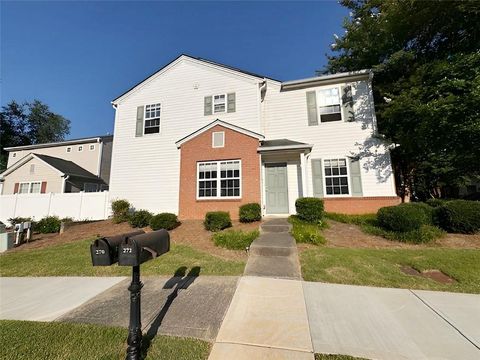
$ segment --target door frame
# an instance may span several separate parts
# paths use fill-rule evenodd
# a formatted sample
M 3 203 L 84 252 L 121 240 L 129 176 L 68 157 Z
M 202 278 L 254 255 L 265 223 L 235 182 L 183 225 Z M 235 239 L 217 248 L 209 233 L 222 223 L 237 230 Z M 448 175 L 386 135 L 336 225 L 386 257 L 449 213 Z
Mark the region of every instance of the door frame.
M 280 215 L 284 216 L 290 214 L 289 191 L 288 170 L 288 162 L 270 161 L 262 162 L 263 181 L 263 185 L 262 192 L 264 200 L 264 214 L 268 216 L 271 215 Z M 287 201 L 286 212 L 282 213 L 272 213 L 268 212 L 267 205 L 267 193 L 266 189 L 267 177 L 266 167 L 273 166 L 277 164 L 279 168 L 281 166 L 285 167 L 286 173 L 286 189 Z

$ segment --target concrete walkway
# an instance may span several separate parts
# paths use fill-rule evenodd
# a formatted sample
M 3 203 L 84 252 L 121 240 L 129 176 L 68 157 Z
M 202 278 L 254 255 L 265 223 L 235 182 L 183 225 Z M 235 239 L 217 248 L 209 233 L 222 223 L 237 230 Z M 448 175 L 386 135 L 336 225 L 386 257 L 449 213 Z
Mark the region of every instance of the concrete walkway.
M 249 257 L 245 268 L 244 275 L 251 276 L 269 277 L 301 280 L 301 274 L 296 243 L 294 239 L 289 233 L 291 226 L 285 218 L 269 219 L 261 225 L 261 235 L 251 244 L 250 248 Z
M 0 319 L 43 321 L 52 321 L 77 307 L 125 279 L 124 277 L 0 277 Z

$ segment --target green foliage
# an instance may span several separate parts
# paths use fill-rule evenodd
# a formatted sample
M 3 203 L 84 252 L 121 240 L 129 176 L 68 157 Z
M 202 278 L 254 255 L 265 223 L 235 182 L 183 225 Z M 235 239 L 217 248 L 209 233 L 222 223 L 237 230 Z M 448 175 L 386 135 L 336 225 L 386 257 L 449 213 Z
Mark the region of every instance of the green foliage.
M 214 212 L 207 212 L 205 216 L 204 225 L 206 230 L 213 231 L 219 231 L 232 226 L 230 215 L 228 212 L 220 211 L 216 211 Z
M 115 223 L 119 223 L 123 222 L 128 221 L 129 217 L 129 214 L 130 204 L 127 200 L 121 199 L 120 199 L 112 201 L 113 222 Z
M 441 206 L 445 204 L 446 202 L 447 201 L 442 199 L 436 198 L 431 198 L 427 200 L 426 201 L 425 203 L 433 208 L 436 208 Z
M 150 226 L 153 231 L 161 229 L 171 230 L 179 226 L 181 222 L 179 222 L 176 214 L 170 213 L 161 213 L 153 216 L 150 221 Z
M 146 210 L 138 210 L 129 215 L 128 220 L 129 223 L 132 227 L 137 228 L 142 228 L 148 226 L 152 217 L 152 213 Z
M 352 14 L 344 23 L 345 34 L 336 39 L 332 49 L 337 53 L 329 59 L 329 63 L 326 70 L 331 73 L 369 68 L 374 70 L 374 93 L 379 130 L 386 140 L 399 145 L 391 152 L 400 195 L 411 194 L 420 199 L 426 199 L 440 194 L 438 190 L 445 186 L 461 186 L 468 178 L 480 175 L 478 164 L 480 160 L 480 127 L 478 123 L 478 106 L 480 99 L 480 56 L 478 50 L 480 5 L 474 1 L 447 1 L 440 4 L 436 1 L 361 0 L 357 1 L 342 0 L 341 4 L 349 9 Z M 358 155 L 375 155 L 375 147 L 366 142 Z
M 224 231 L 218 232 L 213 235 L 213 240 L 215 245 L 221 247 L 234 250 L 243 250 L 251 244 L 259 235 L 259 231 L 257 230 L 250 231 L 234 230 L 228 230 Z
M 16 226 L 14 225 L 19 224 L 25 222 L 33 222 L 33 220 L 29 217 L 13 217 L 15 218 L 10 218 L 6 220 L 13 226 Z
M 316 223 L 321 222 L 323 215 L 324 207 L 323 200 L 318 198 L 312 197 L 304 197 L 302 198 L 298 198 L 295 203 L 296 211 L 299 218 L 307 222 Z
M 384 229 L 396 232 L 405 232 L 419 229 L 422 225 L 431 223 L 430 220 L 423 209 L 415 206 L 394 206 L 384 207 L 379 209 L 377 215 L 378 224 Z
M 360 225 L 371 223 L 376 223 L 377 218 L 377 214 L 366 214 L 352 215 L 348 214 L 332 213 L 328 212 L 324 214 L 326 218 L 329 219 L 343 223 L 351 224 Z
M 474 233 L 480 231 L 480 202 L 476 201 L 458 200 L 452 200 L 437 208 L 435 212 L 437 224 L 446 231 L 457 233 Z
M 38 222 L 37 222 L 34 228 L 34 231 L 37 231 L 41 233 L 57 233 L 60 231 L 61 221 L 58 216 L 48 216 L 43 218 Z
M 306 243 L 316 245 L 326 244 L 326 238 L 322 235 L 321 230 L 326 227 L 326 223 L 317 223 L 307 222 L 299 218 L 298 216 L 293 215 L 289 217 L 289 221 L 292 225 L 291 234 L 295 239 L 297 243 Z
M 239 212 L 239 218 L 241 222 L 246 223 L 250 222 L 259 221 L 261 220 L 261 209 L 260 204 L 256 203 L 248 203 L 250 204 L 245 204 L 240 207 Z
M 377 226 L 370 225 L 366 225 L 362 227 L 364 231 L 373 235 L 381 236 L 387 239 L 401 242 L 417 244 L 424 243 L 428 243 L 445 235 L 445 232 L 435 226 L 431 225 L 421 225 L 420 228 L 414 230 L 402 232 L 392 231 L 386 230 Z
M 32 102 L 26 102 L 22 104 L 12 101 L 2 108 L 0 112 L 0 122 L 2 125 L 0 128 L 0 136 L 3 144 L 8 144 L 8 146 L 18 146 L 45 143 L 62 141 L 70 131 L 70 121 L 62 116 L 51 111 L 47 105 L 38 100 Z M 0 161 L 0 170 L 5 169 L 8 157 L 8 153 L 1 146 Z

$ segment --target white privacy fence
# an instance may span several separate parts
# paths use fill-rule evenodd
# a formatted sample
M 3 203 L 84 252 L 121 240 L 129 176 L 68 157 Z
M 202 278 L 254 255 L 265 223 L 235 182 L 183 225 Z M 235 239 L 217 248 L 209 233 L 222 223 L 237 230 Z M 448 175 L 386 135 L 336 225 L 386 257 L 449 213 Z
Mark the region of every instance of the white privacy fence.
M 107 219 L 111 212 L 111 205 L 109 199 L 109 191 L 104 192 L 78 193 L 59 193 L 37 194 L 24 194 L 0 195 L 0 221 L 7 224 L 7 219 L 17 217 L 30 217 L 37 221 L 46 216 L 56 215 L 61 218 L 68 217 L 78 220 L 98 220 Z

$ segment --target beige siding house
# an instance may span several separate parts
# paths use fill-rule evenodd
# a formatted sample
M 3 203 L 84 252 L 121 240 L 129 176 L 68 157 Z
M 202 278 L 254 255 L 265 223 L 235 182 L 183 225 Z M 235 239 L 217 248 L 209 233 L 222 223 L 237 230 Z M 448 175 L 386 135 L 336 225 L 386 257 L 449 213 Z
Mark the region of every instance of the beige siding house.
M 1 194 L 30 193 L 64 193 L 84 191 L 93 192 L 107 190 L 110 179 L 110 166 L 112 151 L 113 136 L 102 136 L 98 137 L 86 138 L 53 143 L 4 148 L 9 152 L 7 168 L 0 176 Z

